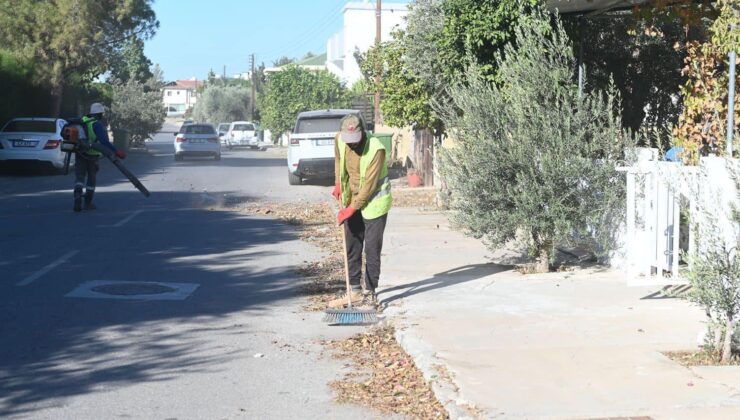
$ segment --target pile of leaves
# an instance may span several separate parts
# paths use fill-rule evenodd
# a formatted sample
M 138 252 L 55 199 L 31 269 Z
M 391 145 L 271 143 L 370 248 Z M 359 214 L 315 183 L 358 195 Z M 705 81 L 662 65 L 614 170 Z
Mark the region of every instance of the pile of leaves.
M 301 291 L 308 296 L 308 302 L 303 309 L 310 311 L 323 311 L 329 302 L 345 291 L 340 231 L 334 225 L 334 214 L 331 208 L 325 203 L 312 204 L 306 203 L 278 204 L 248 203 L 242 208 L 246 213 L 264 215 L 274 217 L 294 227 L 298 235 L 302 240 L 312 243 L 327 252 L 328 256 L 319 261 L 305 262 L 296 272 L 308 281 L 302 286 Z
M 342 359 L 350 359 L 353 369 L 340 380 L 330 383 L 330 387 L 335 391 L 337 402 L 357 404 L 375 409 L 385 413 L 399 414 L 416 419 L 448 419 L 446 411 L 436 398 L 429 383 L 425 379 L 409 355 L 405 353 L 395 339 L 393 327 L 386 326 L 356 335 L 344 340 L 324 343 L 330 348 L 336 351 L 335 356 Z

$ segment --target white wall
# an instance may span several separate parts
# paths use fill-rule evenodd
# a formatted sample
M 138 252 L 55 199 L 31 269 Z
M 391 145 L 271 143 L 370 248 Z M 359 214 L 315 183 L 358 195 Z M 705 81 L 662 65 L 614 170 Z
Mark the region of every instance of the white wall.
M 165 88 L 162 92 L 163 96 L 163 101 L 165 106 L 174 105 L 184 105 L 188 108 L 192 107 L 196 103 L 197 99 L 193 91 L 186 89 L 169 89 Z
M 344 60 L 341 64 L 327 65 L 330 71 L 335 74 L 350 87 L 354 83 L 363 78 L 354 56 L 355 51 L 365 52 L 374 44 L 376 28 L 375 7 L 374 3 L 348 3 L 345 7 L 343 13 L 343 28 L 340 34 L 336 34 L 327 41 L 327 59 L 328 63 L 339 60 Z M 381 21 L 381 41 L 390 40 L 390 33 L 397 28 L 405 28 L 405 22 L 404 18 L 407 14 L 407 8 L 406 4 L 384 2 L 382 6 Z M 341 47 L 341 51 L 336 50 Z

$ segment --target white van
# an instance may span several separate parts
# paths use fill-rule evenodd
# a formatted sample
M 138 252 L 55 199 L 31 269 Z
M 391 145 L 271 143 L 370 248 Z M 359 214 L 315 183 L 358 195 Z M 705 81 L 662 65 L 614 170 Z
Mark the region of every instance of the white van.
M 335 137 L 340 128 L 341 120 L 347 115 L 352 114 L 356 115 L 363 121 L 360 111 L 348 109 L 330 109 L 326 110 L 303 112 L 298 114 L 295 127 L 290 137 L 290 143 L 287 157 L 289 185 L 300 185 L 303 179 L 309 178 L 314 179 L 330 179 L 334 177 L 334 145 Z
M 253 148 L 259 148 L 259 138 L 257 134 L 257 128 L 254 123 L 246 121 L 231 122 L 228 133 L 226 136 L 226 145 L 230 148 L 240 146 L 247 146 Z

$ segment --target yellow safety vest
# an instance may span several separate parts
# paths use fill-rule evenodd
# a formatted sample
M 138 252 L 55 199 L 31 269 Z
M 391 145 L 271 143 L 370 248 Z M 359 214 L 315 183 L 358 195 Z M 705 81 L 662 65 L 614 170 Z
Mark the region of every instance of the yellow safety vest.
M 87 140 L 87 144 L 91 145 L 98 142 L 98 140 L 93 128 L 93 124 L 99 120 L 88 116 L 83 116 L 82 121 L 86 130 Z M 84 153 L 90 156 L 102 156 L 102 153 L 92 149 L 89 149 Z
M 385 150 L 385 159 L 382 164 L 380 176 L 375 190 L 369 199 L 367 205 L 360 211 L 364 219 L 373 219 L 378 218 L 388 213 L 392 205 L 391 185 L 388 175 L 388 158 L 390 155 L 390 146 L 385 144 L 375 137 L 370 137 L 365 144 L 360 161 L 360 188 L 362 188 L 365 182 L 365 174 L 376 153 L 381 150 Z M 346 147 L 345 144 L 339 144 L 339 160 L 341 181 L 342 197 L 342 201 L 345 207 L 349 205 L 351 201 L 349 179 L 349 175 L 346 169 L 345 162 Z M 339 134 L 336 140 L 341 142 Z

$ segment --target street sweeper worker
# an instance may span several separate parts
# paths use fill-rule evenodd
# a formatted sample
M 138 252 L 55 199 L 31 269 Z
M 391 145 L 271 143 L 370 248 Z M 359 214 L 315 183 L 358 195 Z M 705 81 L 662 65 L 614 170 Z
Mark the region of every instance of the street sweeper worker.
M 75 154 L 75 173 L 74 204 L 73 211 L 80 212 L 83 208 L 83 188 L 85 189 L 84 200 L 84 210 L 93 210 L 97 207 L 92 203 L 96 185 L 96 178 L 99 167 L 98 161 L 102 155 L 100 152 L 92 149 L 85 149 Z M 118 158 L 125 159 L 125 154 L 122 150 L 117 150 L 111 143 L 108 137 L 104 116 L 105 112 L 105 107 L 100 103 L 92 103 L 89 114 L 82 118 L 82 125 L 85 131 L 86 141 L 90 145 L 98 143 L 108 148 L 115 153 Z
M 377 137 L 368 137 L 359 117 L 355 115 L 348 115 L 342 119 L 340 129 L 335 139 L 335 185 L 332 195 L 341 202 L 341 209 L 337 217 L 338 225 L 344 225 L 350 286 L 352 290 L 350 296 L 352 303 L 376 303 L 375 293 L 380 275 L 382 243 L 388 213 L 392 205 L 392 200 L 387 161 L 389 153 L 388 145 L 384 145 Z M 329 302 L 329 308 L 342 308 L 348 301 L 346 296 Z M 365 264 L 364 291 L 361 285 L 363 248 L 365 253 Z

